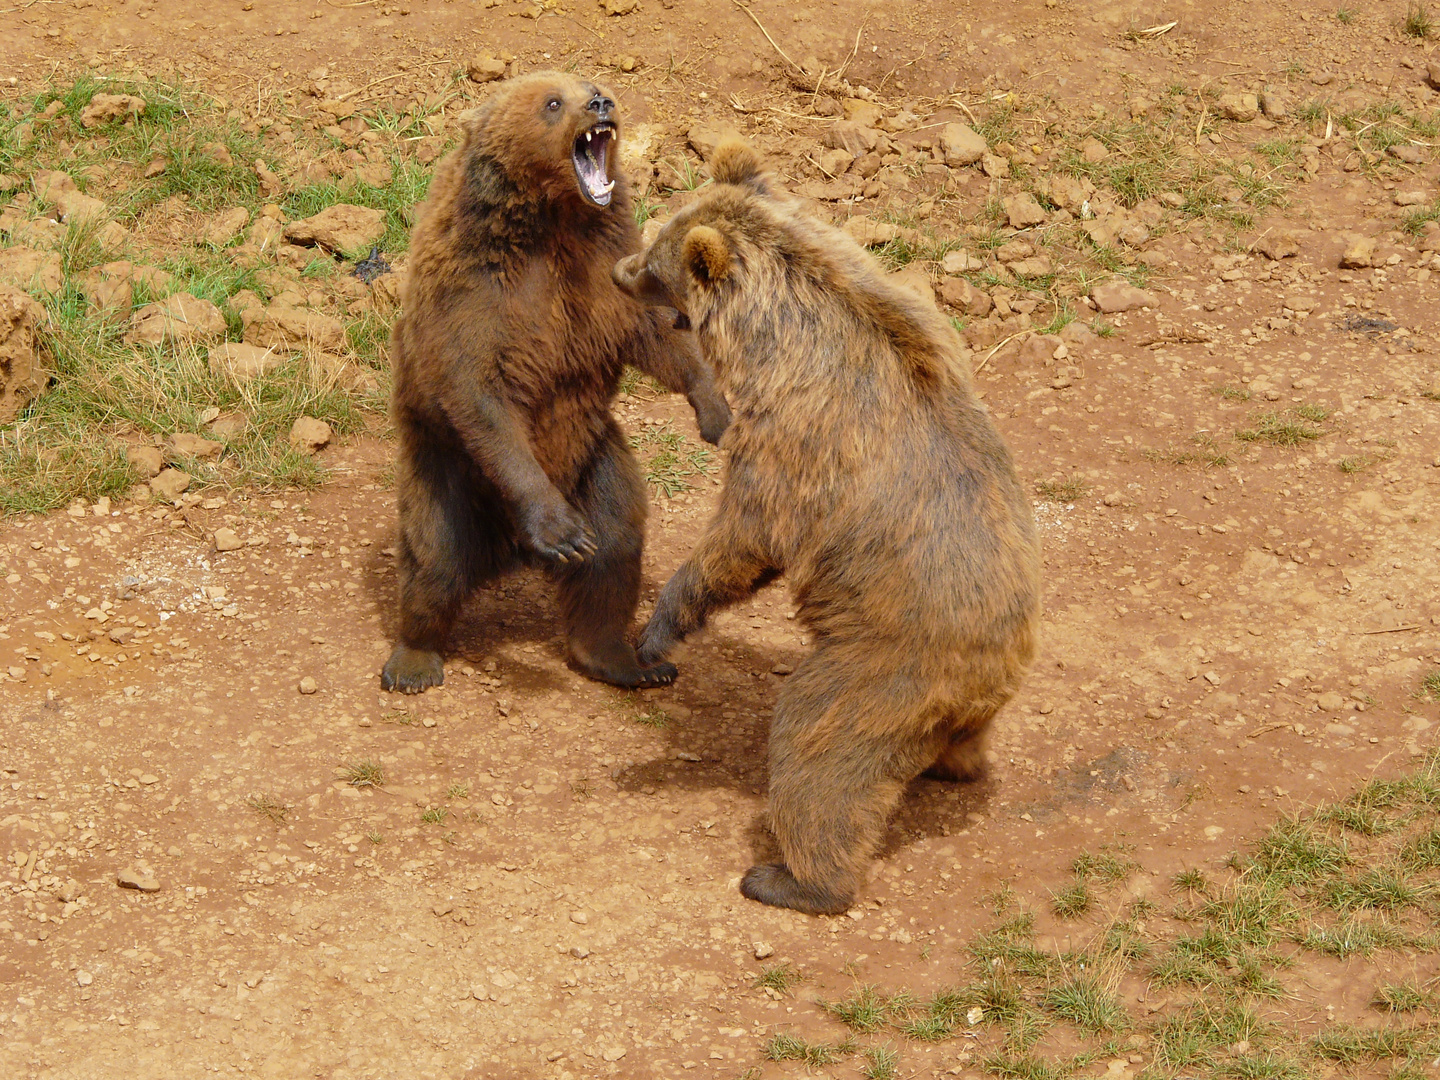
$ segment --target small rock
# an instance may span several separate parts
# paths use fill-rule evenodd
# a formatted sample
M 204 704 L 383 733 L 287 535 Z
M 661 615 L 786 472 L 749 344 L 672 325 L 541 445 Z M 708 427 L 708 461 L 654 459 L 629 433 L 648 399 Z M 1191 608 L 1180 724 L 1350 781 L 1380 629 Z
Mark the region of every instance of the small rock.
M 613 1046 L 602 1050 L 601 1056 L 605 1062 L 615 1062 L 625 1057 L 627 1053 L 627 1048 L 620 1046 Z M 607 0 L 607 3 L 622 2 L 620 3 L 631 2 L 631 0 Z
M 117 876 L 117 883 L 119 887 L 137 890 L 142 892 L 151 893 L 159 891 L 161 887 L 159 881 L 155 878 L 132 869 L 127 869 L 120 872 Z
M 36 335 L 37 327 L 44 323 L 45 310 L 27 293 L 12 284 L 0 284 L 0 425 L 8 424 L 35 398 L 42 392 L 49 379 L 40 366 Z
M 64 278 L 59 255 L 51 252 L 42 252 L 23 246 L 0 247 L 0 284 L 12 285 L 24 290 L 51 293 L 58 292 L 63 284 Z
M 80 121 L 82 127 L 88 129 L 102 126 L 121 120 L 127 121 L 144 114 L 146 104 L 143 98 L 132 95 L 115 95 L 96 92 L 81 112 Z
M 1050 179 L 1049 190 L 1049 197 L 1059 209 L 1077 211 L 1087 199 L 1086 189 L 1077 178 L 1058 174 Z
M 1339 266 L 1342 268 L 1357 269 L 1370 267 L 1376 248 L 1376 239 L 1369 237 L 1358 236 L 1351 238 L 1340 259 Z
M 1124 506 L 1124 499 L 1122 494 L 1118 491 L 1105 494 L 1102 499 L 1103 506 L 1111 507 Z
M 301 695 L 312 695 L 316 693 L 318 689 L 317 681 L 311 676 L 304 676 L 299 681 L 297 689 Z
M 1299 243 L 1293 233 L 1288 230 L 1281 230 L 1268 233 L 1255 242 L 1255 249 L 1272 261 L 1276 261 L 1298 255 L 1300 248 Z
M 1216 112 L 1224 118 L 1238 122 L 1251 122 L 1259 115 L 1259 100 L 1254 93 L 1225 93 L 1216 102 Z
M 217 213 L 202 233 L 202 238 L 214 247 L 225 247 L 241 233 L 249 222 L 249 211 L 242 207 L 235 207 Z
M 215 419 L 206 424 L 206 428 L 211 435 L 221 440 L 234 440 L 244 433 L 248 426 L 248 422 L 244 414 L 234 413 L 219 414 Z
M 282 298 L 278 298 L 267 307 L 255 304 L 241 308 L 241 318 L 245 327 L 243 336 L 245 344 L 280 350 L 292 350 L 308 347 L 337 353 L 345 348 L 345 326 L 339 319 L 309 308 L 298 307 Z M 239 307 L 237 295 L 231 304 Z
M 988 177 L 998 179 L 1010 177 L 1010 164 L 1007 158 L 988 152 L 982 155 L 981 164 L 982 172 Z
M 152 494 L 164 501 L 173 503 L 186 491 L 192 481 L 190 475 L 180 470 L 172 468 L 165 468 L 149 481 Z
M 1427 192 L 1423 190 L 1411 190 L 1409 191 L 1397 191 L 1393 197 L 1394 204 L 1398 206 L 1413 206 L 1425 204 L 1430 200 Z
M 223 527 L 216 530 L 213 537 L 214 547 L 217 552 L 225 552 L 237 550 L 243 547 L 243 541 L 233 529 Z
M 1328 711 L 1334 711 L 1340 709 L 1344 703 L 1344 698 L 1337 692 L 1332 691 L 1320 694 L 1316 700 L 1317 705 L 1323 710 Z
M 1426 70 L 1426 79 L 1430 86 L 1435 89 L 1440 90 L 1440 56 L 1428 62 Z
M 569 948 L 569 954 L 576 959 L 586 959 L 591 954 L 589 949 L 582 945 L 577 945 Z
M 949 123 L 942 127 L 939 136 L 939 141 L 945 164 L 952 167 L 959 167 L 973 164 L 981 160 L 988 149 L 987 141 L 968 125 L 961 123 Z
M 841 102 L 844 118 L 855 122 L 866 128 L 880 128 L 884 120 L 884 112 L 880 106 L 873 102 L 858 98 L 846 98 Z
M 641 0 L 601 0 L 601 5 L 606 16 L 621 16 L 629 14 L 639 9 Z
M 1091 292 L 1091 297 L 1101 312 L 1107 314 L 1124 312 L 1139 308 L 1159 306 L 1159 299 L 1154 294 L 1123 281 L 1112 281 L 1095 286 Z
M 328 207 L 312 217 L 292 222 L 284 227 L 284 238 L 292 243 L 303 246 L 320 246 L 335 254 L 367 251 L 383 237 L 386 228 L 384 211 L 350 204 L 340 203 Z
M 1039 278 L 1044 277 L 1052 273 L 1054 268 L 1050 259 L 1044 255 L 1038 255 L 1033 257 L 1020 260 L 1010 264 L 1010 271 L 1020 278 Z
M 470 80 L 476 83 L 487 83 L 505 78 L 507 70 L 506 63 L 490 54 L 486 53 L 471 59 L 467 65 L 467 74 Z
M 1408 164 L 1421 165 L 1427 160 L 1427 151 L 1425 147 L 1409 144 L 1393 144 L 1386 149 L 1388 155 Z
M 166 172 L 168 165 L 167 161 L 163 158 L 157 157 L 148 162 L 144 169 L 142 174 L 144 179 L 152 179 L 157 178 Z
M 786 676 L 791 674 L 795 671 L 793 665 L 783 662 L 776 662 L 771 669 L 771 673 L 782 676 Z
M 180 432 L 171 436 L 169 443 L 172 454 L 183 457 L 191 457 L 204 460 L 217 457 L 223 449 L 223 444 L 189 433 Z
M 107 208 L 103 201 L 86 195 L 79 191 L 75 181 L 69 174 L 56 170 L 38 170 L 31 176 L 31 182 L 36 198 L 59 213 L 64 222 L 77 224 L 83 221 L 103 218 Z
M 1267 118 L 1277 123 L 1281 123 L 1289 119 L 1289 103 L 1286 95 L 1272 87 L 1265 87 L 1259 96 L 1259 106 Z
M 135 628 L 127 626 L 117 626 L 109 631 L 107 636 L 109 640 L 116 644 L 123 645 L 129 642 L 135 633 Z
M 332 431 L 328 423 L 313 417 L 302 416 L 293 423 L 289 435 L 289 443 L 303 454 L 312 455 L 328 444 L 332 436 Z
M 1043 224 L 1046 219 L 1046 213 L 1034 196 L 1027 192 L 1020 192 L 1002 199 L 1002 205 L 1006 212 L 1011 228 L 1020 229 Z
M 836 122 L 824 135 L 822 140 L 825 146 L 847 152 L 853 159 L 875 150 L 881 136 L 880 132 L 852 120 L 842 120 Z
M 138 476 L 144 480 L 149 480 L 159 474 L 164 466 L 164 459 L 161 450 L 152 446 L 132 446 L 127 451 L 127 461 Z
M 210 348 L 208 355 L 208 362 L 211 373 L 228 379 L 235 384 L 245 383 L 255 378 L 268 374 L 286 361 L 286 356 L 273 347 L 261 347 L 242 342 L 227 342 Z
M 758 941 L 753 944 L 753 951 L 756 959 L 766 959 L 773 955 L 775 951 L 773 947 L 770 943 L 763 941 Z
M 961 278 L 947 278 L 940 283 L 939 293 L 944 302 L 976 318 L 983 318 L 989 314 L 993 306 L 993 302 L 987 293 Z
M 1083 160 L 1092 164 L 1104 161 L 1109 155 L 1107 147 L 1099 140 L 1093 136 L 1085 139 L 1082 143 L 1080 149 Z
M 571 922 L 581 925 L 588 924 L 588 917 L 584 911 L 574 911 L 569 915 Z
M 93 975 L 86 970 L 81 969 L 76 972 L 76 981 L 79 986 L 84 987 L 88 987 L 93 983 L 94 979 Z
M 870 247 L 880 246 L 893 240 L 900 234 L 898 228 L 891 224 L 877 221 L 864 215 L 857 215 L 846 220 L 843 226 L 844 231 L 863 246 Z
M 125 343 L 159 345 L 171 342 L 185 344 L 214 340 L 224 336 L 227 326 L 224 316 L 215 304 L 182 291 L 169 297 L 163 301 L 146 305 L 131 316 L 131 328 L 124 337 Z
M 889 281 L 911 291 L 931 304 L 935 304 L 935 291 L 928 274 L 924 268 L 917 263 L 912 263 L 899 270 L 887 275 Z

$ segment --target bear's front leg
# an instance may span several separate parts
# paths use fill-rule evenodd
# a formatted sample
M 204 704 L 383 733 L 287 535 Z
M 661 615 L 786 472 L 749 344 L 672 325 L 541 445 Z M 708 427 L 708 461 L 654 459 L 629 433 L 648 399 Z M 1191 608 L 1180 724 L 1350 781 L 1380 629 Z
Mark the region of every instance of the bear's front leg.
M 642 664 L 652 664 L 664 658 L 677 644 L 703 625 L 711 612 L 724 608 L 750 595 L 758 588 L 776 577 L 781 571 L 732 530 L 712 527 L 661 591 L 655 610 L 641 635 L 636 654 Z

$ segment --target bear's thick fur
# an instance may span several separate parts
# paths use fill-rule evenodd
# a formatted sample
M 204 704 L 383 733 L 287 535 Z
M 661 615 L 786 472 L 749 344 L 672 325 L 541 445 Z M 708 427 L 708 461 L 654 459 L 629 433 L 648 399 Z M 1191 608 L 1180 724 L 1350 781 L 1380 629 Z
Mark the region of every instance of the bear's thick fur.
M 399 642 L 381 673 L 384 688 L 414 693 L 444 681 L 441 650 L 463 601 L 475 586 L 529 557 L 549 565 L 557 582 L 572 660 L 591 677 L 626 687 L 662 685 L 675 678 L 672 664 L 639 665 L 625 635 L 637 606 L 646 496 L 638 466 L 609 409 L 619 377 L 627 361 L 690 398 L 704 437 L 716 442 L 729 420 L 729 411 L 690 335 L 675 330 L 663 313 L 631 300 L 610 279 L 614 262 L 640 247 L 626 182 L 618 170 L 619 116 L 609 91 L 568 74 L 546 72 L 519 79 L 465 118 L 461 144 L 439 164 L 411 241 L 409 274 L 391 344 L 394 371 L 393 413 L 399 434 Z
M 677 308 L 687 316 L 735 414 L 722 446 L 730 452 L 719 509 L 690 557 L 666 584 L 637 648 L 641 663 L 657 663 L 718 609 L 735 602 L 784 573 L 815 649 L 788 678 L 779 695 L 770 734 L 770 812 L 785 863 L 754 866 L 743 879 L 742 893 L 764 903 L 817 913 L 845 911 L 865 881 L 868 863 L 904 787 L 921 772 L 952 780 L 974 777 L 983 766 L 983 736 L 994 715 L 1014 694 L 1033 654 L 1039 606 L 1039 553 L 1031 511 L 1006 447 L 975 397 L 956 333 L 932 305 L 888 281 L 880 265 L 842 232 L 813 219 L 776 187 L 750 146 L 728 141 L 715 152 L 713 191 L 669 220 L 649 249 L 616 265 L 616 282 L 640 300 Z

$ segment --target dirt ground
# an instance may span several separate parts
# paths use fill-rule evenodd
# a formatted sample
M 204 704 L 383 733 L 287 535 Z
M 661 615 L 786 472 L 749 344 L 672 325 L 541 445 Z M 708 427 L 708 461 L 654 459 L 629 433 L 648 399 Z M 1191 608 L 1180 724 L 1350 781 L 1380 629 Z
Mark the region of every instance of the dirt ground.
M 962 978 L 964 944 L 993 923 L 991 897 L 1008 885 L 1051 942 L 1076 940 L 1136 897 L 1168 904 L 1173 876 L 1194 866 L 1213 873 L 1283 813 L 1341 797 L 1372 776 L 1402 773 L 1433 747 L 1440 704 L 1420 688 L 1440 660 L 1440 255 L 1400 227 L 1404 192 L 1437 199 L 1435 149 L 1375 162 L 1338 141 L 1240 238 L 1180 222 L 1141 247 L 1156 305 L 1113 314 L 1059 356 L 972 337 L 978 385 L 1032 488 L 1044 546 L 1044 643 L 1024 691 L 997 721 L 989 779 L 966 787 L 918 780 L 895 818 L 863 902 L 842 918 L 811 918 L 745 902 L 738 877 L 768 846 L 764 826 L 766 724 L 778 685 L 806 650 L 781 582 L 719 618 L 684 650 L 674 687 L 630 698 L 568 670 L 544 580 L 521 574 L 477 595 L 453 644 L 444 687 L 409 700 L 378 691 L 394 600 L 391 448 L 382 433 L 343 439 L 322 453 L 329 478 L 315 491 L 206 490 L 178 507 L 122 498 L 0 524 L 0 1072 L 15 1077 L 254 1075 L 279 1078 L 861 1075 L 859 1058 L 823 1065 L 766 1060 L 765 1043 L 778 1031 L 834 1040 L 842 1034 L 816 1004 L 862 982 L 923 996 Z M 1397 100 L 1434 115 L 1440 95 L 1423 77 L 1437 47 L 1396 29 L 1404 4 L 1360 2 L 1345 23 L 1328 4 L 899 1 L 753 5 L 773 43 L 737 4 L 649 0 L 616 17 L 593 4 L 478 0 L 328 3 L 41 0 L 0 9 L 0 73 L 32 93 L 59 71 L 180 76 L 242 110 L 247 99 L 330 79 L 359 89 L 400 72 L 407 103 L 438 93 L 430 74 L 484 52 L 525 67 L 609 68 L 631 119 L 675 144 L 694 123 L 726 122 L 772 145 L 824 131 L 780 57 L 813 58 L 885 109 L 938 125 L 1009 94 L 1032 109 L 1033 158 L 1054 135 L 1158 99 L 1169 86 Z M 1362 961 L 1300 956 L 1278 1009 L 1302 1038 L 1337 1020 L 1370 1025 L 1377 981 L 1440 976 L 1436 955 L 1395 950 Z M 653 506 L 646 560 L 646 604 L 693 543 L 719 491 L 715 472 Z M 1049 913 L 1078 852 L 1125 849 L 1141 868 L 1086 923 Z M 898 1076 L 980 1076 L 978 1035 L 902 1047 Z M 1013 183 L 971 168 L 948 202 L 917 185 L 931 227 L 976 216 Z M 616 409 L 632 433 L 665 423 L 697 440 L 685 402 L 635 390 Z M 1251 437 L 1266 411 L 1312 425 L 1319 437 L 1291 447 Z M 1150 1067 L 1144 1041 L 1080 1073 L 1128 1078 Z M 757 974 L 785 961 L 807 977 L 790 995 L 755 987 Z M 1243 143 L 1294 129 L 1260 115 L 1211 142 Z M 1369 266 L 1339 267 L 1358 235 L 1378 242 Z M 1313 1074 L 1384 1075 L 1389 1064 L 1320 1064 Z M 1258 250 L 1264 235 L 1292 238 L 1296 253 L 1273 261 Z M 1122 988 L 1137 1009 L 1165 998 L 1140 980 Z M 117 887 L 122 871 L 159 881 L 155 893 Z M 384 786 L 354 786 L 361 763 L 383 768 Z M 214 551 L 219 527 L 233 528 L 244 546 Z

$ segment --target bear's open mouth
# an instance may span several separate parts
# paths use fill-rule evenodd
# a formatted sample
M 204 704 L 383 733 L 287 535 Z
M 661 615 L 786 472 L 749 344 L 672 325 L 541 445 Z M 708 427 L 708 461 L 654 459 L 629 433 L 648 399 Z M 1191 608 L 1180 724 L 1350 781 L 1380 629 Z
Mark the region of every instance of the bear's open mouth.
M 608 149 L 616 131 L 614 124 L 602 123 L 584 131 L 576 138 L 572 152 L 572 156 L 577 179 L 582 192 L 588 200 L 600 207 L 608 206 L 616 182 L 608 177 Z

